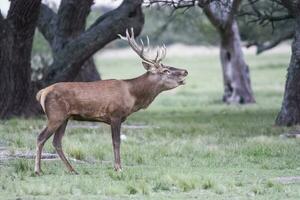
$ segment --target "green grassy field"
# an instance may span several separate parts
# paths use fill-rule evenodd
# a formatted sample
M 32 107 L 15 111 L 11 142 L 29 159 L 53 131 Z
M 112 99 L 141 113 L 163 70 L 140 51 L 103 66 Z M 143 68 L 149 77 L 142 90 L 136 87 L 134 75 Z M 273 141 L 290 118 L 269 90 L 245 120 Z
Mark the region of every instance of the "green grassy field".
M 8 161 L 0 161 L 0 199 L 160 199 L 271 199 L 300 199 L 300 183 L 282 184 L 277 177 L 300 176 L 300 141 L 295 139 L 283 139 L 279 135 L 297 127 L 289 128 L 274 127 L 274 120 L 281 104 L 287 65 L 289 61 L 289 55 L 278 55 L 246 56 L 251 69 L 252 82 L 257 104 L 245 106 L 233 106 L 225 105 L 220 101 L 223 89 L 218 56 L 193 57 L 187 58 L 171 57 L 166 63 L 179 67 L 187 67 L 189 74 L 186 85 L 172 91 L 161 94 L 147 110 L 133 114 L 126 122 L 121 132 L 127 135 L 127 140 L 122 142 L 121 153 L 124 170 L 120 173 L 114 172 L 112 162 L 113 158 L 110 131 L 107 125 L 102 124 L 97 129 L 89 127 L 74 128 L 78 123 L 72 122 L 63 141 L 65 152 L 70 156 L 84 162 L 71 162 L 80 175 L 72 175 L 67 173 L 64 166 L 60 160 L 42 161 L 43 175 L 38 177 L 33 174 L 34 160 L 16 159 Z M 7 146 L 10 151 L 34 151 L 36 136 L 45 124 L 45 119 L 12 119 L 0 123 L 0 144 Z M 145 72 L 137 59 L 123 60 L 103 59 L 98 61 L 103 78 L 128 78 Z M 50 140 L 43 151 L 55 153 Z

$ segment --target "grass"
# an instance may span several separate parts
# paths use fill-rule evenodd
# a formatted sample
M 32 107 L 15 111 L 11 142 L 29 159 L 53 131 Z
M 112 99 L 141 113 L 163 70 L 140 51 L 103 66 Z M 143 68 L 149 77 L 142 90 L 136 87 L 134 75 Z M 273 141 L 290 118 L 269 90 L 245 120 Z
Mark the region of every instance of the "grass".
M 277 55 L 247 56 L 247 62 L 251 67 L 252 82 L 257 103 L 253 105 L 241 106 L 224 105 L 220 100 L 222 95 L 222 77 L 217 56 L 181 58 L 170 58 L 165 62 L 171 65 L 188 68 L 189 74 L 187 84 L 175 90 L 161 94 L 148 109 L 134 114 L 126 121 L 126 125 L 145 125 L 144 128 L 133 129 L 129 126 L 123 127 L 122 132 L 127 135 L 127 140 L 123 141 L 121 151 L 124 171 L 120 173 L 113 172 L 113 157 L 110 132 L 110 128 L 102 123 L 99 129 L 89 128 L 68 129 L 63 141 L 63 147 L 68 155 L 88 162 L 71 162 L 81 175 L 72 175 L 67 173 L 61 161 L 42 161 L 44 176 L 36 177 L 33 173 L 34 160 L 16 159 L 0 163 L 0 199 L 142 199 L 300 199 L 300 184 L 282 184 L 277 181 L 276 177 L 300 175 L 300 140 L 284 139 L 278 136 L 290 129 L 274 126 L 274 120 L 281 104 L 286 71 L 290 55 Z M 35 151 L 35 138 L 45 123 L 45 119 L 12 119 L 0 123 L 0 143 L 7 145 L 10 151 Z M 98 61 L 103 78 L 131 78 L 144 72 L 138 59 L 116 60 L 103 59 Z M 55 152 L 49 141 L 44 151 Z

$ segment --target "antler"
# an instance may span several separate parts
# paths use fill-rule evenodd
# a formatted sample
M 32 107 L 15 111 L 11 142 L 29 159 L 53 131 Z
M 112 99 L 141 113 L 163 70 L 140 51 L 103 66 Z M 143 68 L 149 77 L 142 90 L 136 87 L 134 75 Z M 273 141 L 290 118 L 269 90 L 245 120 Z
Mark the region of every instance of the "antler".
M 119 34 L 117 35 L 123 40 L 128 41 L 128 43 L 131 47 L 139 56 L 144 61 L 150 64 L 158 64 L 165 58 L 166 54 L 166 47 L 163 43 L 163 46 L 158 48 L 157 50 L 155 59 L 152 59 L 148 57 L 145 53 L 150 51 L 150 43 L 148 35 L 147 38 L 147 45 L 145 49 L 144 43 L 142 39 L 140 39 L 141 46 L 136 43 L 138 42 L 135 41 L 133 28 L 131 28 L 131 36 L 129 33 L 128 29 L 126 29 L 126 37 L 123 36 Z

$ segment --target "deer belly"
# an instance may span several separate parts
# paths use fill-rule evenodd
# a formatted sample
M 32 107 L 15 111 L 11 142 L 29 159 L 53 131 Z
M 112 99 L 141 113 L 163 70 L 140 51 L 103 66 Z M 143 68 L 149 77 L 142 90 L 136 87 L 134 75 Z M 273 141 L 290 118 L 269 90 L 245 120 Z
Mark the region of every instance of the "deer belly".
M 105 109 L 98 108 L 98 109 L 91 107 L 87 106 L 83 109 L 73 109 L 71 113 L 70 114 L 72 119 L 80 121 L 95 121 L 108 122 L 110 118 L 109 117 L 109 116 L 105 110 Z
M 96 116 L 86 115 L 79 114 L 75 115 L 71 115 L 70 119 L 76 120 L 79 121 L 95 121 L 109 123 L 110 120 L 109 117 L 105 116 Z

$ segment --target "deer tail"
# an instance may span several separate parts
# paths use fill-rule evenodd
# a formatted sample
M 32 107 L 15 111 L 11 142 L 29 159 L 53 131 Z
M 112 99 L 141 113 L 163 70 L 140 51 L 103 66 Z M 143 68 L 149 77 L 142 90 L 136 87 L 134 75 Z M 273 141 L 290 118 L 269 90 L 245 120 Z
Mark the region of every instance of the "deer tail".
M 42 108 L 45 113 L 45 99 L 46 95 L 44 91 L 46 90 L 43 89 L 41 90 L 36 94 L 36 98 L 38 102 L 39 102 L 42 107 Z

